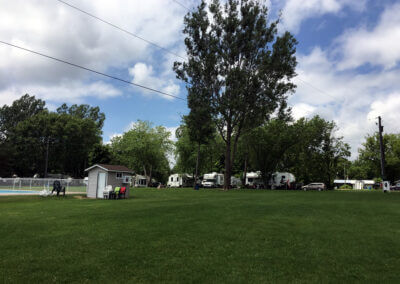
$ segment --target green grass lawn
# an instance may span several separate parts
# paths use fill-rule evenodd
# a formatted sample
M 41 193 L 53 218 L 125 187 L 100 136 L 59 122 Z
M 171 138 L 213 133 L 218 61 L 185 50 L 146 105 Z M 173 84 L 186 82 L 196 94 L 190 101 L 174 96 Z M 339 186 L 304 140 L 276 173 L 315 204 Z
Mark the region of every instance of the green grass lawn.
M 364 192 L 243 191 L 224 192 L 217 190 L 161 189 L 135 189 L 130 200 L 99 200 L 79 199 L 69 196 L 64 198 L 16 197 L 0 197 L 0 282 L 7 282 L 143 282 L 203 282 L 224 283 L 239 282 L 248 283 L 271 282 L 331 282 L 400 281 L 400 193 Z

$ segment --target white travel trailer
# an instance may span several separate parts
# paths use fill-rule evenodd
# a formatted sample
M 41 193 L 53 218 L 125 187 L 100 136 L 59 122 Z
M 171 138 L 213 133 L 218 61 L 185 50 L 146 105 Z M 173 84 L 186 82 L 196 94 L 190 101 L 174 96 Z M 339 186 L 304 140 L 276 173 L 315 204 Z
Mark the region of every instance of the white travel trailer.
M 285 187 L 295 182 L 295 177 L 293 174 L 286 172 L 274 172 L 268 182 L 268 186 L 273 189 Z M 247 173 L 246 178 L 246 186 L 255 187 L 265 187 L 260 170 L 256 172 L 251 172 Z
M 252 187 L 256 187 L 261 186 L 263 185 L 263 181 L 261 176 L 261 172 L 259 171 L 255 172 L 250 172 L 246 174 L 245 183 L 246 186 Z
M 269 182 L 269 186 L 270 185 L 272 189 L 285 187 L 288 188 L 289 188 L 291 184 L 295 182 L 296 180 L 294 175 L 288 172 L 277 172 L 273 173 Z
M 173 174 L 169 176 L 167 184 L 167 187 L 189 187 L 193 186 L 194 179 L 193 176 L 186 174 Z
M 213 173 L 205 174 L 204 173 L 202 184 L 203 187 L 212 188 L 218 187 L 222 187 L 224 183 L 224 176 L 225 175 L 214 172 Z

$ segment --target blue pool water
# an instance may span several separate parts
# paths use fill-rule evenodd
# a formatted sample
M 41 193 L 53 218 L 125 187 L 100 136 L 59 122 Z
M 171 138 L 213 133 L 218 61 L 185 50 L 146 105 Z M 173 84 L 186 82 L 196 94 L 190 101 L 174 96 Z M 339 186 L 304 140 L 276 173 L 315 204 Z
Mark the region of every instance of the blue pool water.
M 0 189 L 0 194 L 4 193 L 5 194 L 19 194 L 23 193 L 28 194 L 39 194 L 39 191 L 27 190 L 10 190 Z

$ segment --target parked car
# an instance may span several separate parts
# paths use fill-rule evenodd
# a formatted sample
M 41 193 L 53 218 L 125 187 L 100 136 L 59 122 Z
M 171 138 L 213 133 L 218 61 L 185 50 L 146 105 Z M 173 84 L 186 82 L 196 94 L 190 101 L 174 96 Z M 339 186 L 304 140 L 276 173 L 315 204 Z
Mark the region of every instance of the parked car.
M 390 187 L 390 190 L 400 190 L 400 181 L 397 181 L 394 185 Z
M 323 183 L 311 183 L 309 184 L 302 187 L 302 188 L 304 191 L 311 190 L 316 190 L 321 191 L 326 189 L 325 184 Z

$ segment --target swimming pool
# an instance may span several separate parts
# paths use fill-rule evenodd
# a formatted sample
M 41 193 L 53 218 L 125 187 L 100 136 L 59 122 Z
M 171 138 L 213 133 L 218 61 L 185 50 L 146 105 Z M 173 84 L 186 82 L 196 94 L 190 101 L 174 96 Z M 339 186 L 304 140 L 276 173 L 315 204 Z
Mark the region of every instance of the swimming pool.
M 37 194 L 41 193 L 39 191 L 27 190 L 12 190 L 4 189 L 0 189 L 0 195 L 3 194 Z

